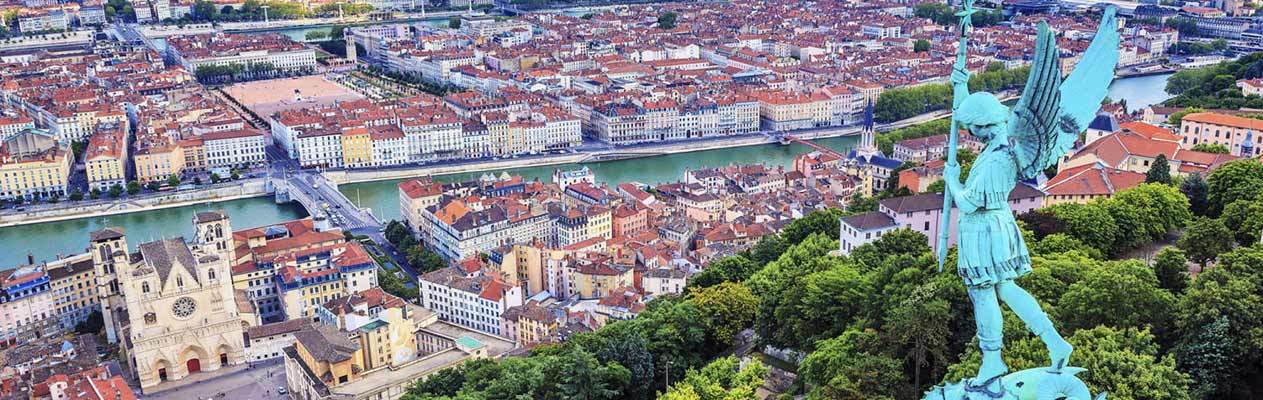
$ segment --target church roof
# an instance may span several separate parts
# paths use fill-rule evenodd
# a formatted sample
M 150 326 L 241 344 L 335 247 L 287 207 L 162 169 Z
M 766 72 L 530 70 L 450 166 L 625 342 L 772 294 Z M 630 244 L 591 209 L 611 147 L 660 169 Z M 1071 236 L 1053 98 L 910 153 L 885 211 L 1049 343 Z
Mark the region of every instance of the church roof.
M 157 241 L 141 244 L 139 248 L 139 252 L 148 265 L 158 273 L 160 281 L 165 283 L 173 268 L 182 268 L 196 281 L 198 275 L 194 272 L 196 263 L 188 246 L 183 238 L 176 238 Z
M 94 242 L 102 240 L 114 239 L 119 238 L 124 236 L 123 229 L 118 227 L 112 227 L 90 232 L 90 240 Z
M 227 217 L 223 210 L 220 210 L 213 211 L 199 212 L 195 215 L 195 219 L 197 223 L 204 223 L 216 221 L 228 218 Z

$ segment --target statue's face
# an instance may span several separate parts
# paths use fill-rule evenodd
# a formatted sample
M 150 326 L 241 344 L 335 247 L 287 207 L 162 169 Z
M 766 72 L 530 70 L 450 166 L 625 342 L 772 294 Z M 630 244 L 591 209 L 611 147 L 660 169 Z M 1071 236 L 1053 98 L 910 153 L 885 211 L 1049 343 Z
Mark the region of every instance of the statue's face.
M 999 123 L 988 123 L 986 124 L 977 125 L 971 124 L 967 127 L 970 133 L 978 139 L 983 141 L 987 141 L 999 136 L 1000 130 L 1004 128 L 1003 124 Z

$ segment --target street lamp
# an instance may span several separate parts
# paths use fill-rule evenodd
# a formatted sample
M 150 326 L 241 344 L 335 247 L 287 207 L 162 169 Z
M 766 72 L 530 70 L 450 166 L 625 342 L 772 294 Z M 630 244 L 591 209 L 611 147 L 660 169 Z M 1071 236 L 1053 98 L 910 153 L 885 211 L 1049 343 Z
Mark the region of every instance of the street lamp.
M 260 7 L 263 11 L 265 18 L 265 24 L 271 23 L 268 14 L 268 8 L 271 6 L 265 5 L 261 5 Z

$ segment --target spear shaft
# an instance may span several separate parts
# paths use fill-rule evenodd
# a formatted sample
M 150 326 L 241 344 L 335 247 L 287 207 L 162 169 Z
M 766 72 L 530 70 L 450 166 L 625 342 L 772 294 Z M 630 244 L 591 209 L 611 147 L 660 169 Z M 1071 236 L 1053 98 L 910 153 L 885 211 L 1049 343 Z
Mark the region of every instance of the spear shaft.
M 950 191 L 946 185 L 944 191 L 944 203 L 940 218 L 938 243 L 937 247 L 938 269 L 941 273 L 948 251 L 953 203 Z M 953 72 L 957 69 L 965 70 L 967 66 L 967 43 L 968 29 L 971 24 L 971 16 L 974 11 L 972 5 L 972 0 L 965 0 L 962 4 L 962 10 L 956 14 L 960 17 L 959 32 L 960 30 L 958 50 Z M 958 131 L 955 108 L 961 99 L 953 99 L 953 112 L 950 120 L 947 149 L 947 165 L 957 165 Z

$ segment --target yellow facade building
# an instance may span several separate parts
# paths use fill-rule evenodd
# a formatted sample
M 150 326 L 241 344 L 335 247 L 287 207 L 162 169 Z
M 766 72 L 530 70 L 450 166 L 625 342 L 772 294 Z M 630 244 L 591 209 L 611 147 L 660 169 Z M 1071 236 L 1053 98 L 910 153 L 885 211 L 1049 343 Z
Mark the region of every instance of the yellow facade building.
M 0 148 L 0 199 L 60 197 L 67 195 L 67 185 L 73 161 L 70 151 L 60 145 L 52 135 L 44 131 L 28 130 L 4 140 Z
M 577 260 L 573 266 L 573 273 L 571 281 L 574 285 L 573 292 L 582 299 L 595 299 L 604 297 L 616 289 L 633 287 L 634 269 L 630 266 L 613 263 L 612 260 Z
M 369 166 L 373 161 L 373 155 L 371 137 L 368 130 L 364 128 L 351 128 L 341 134 L 341 141 L 343 161 L 343 165 L 347 167 L 362 167 Z
M 59 319 L 62 329 L 67 330 L 73 329 L 76 324 L 87 319 L 92 312 L 99 309 L 99 299 L 94 292 L 96 275 L 90 254 L 84 253 L 79 255 L 59 260 L 48 264 L 45 270 L 50 280 L 50 288 L 53 295 L 53 301 L 54 313 Z
M 184 168 L 185 160 L 183 149 L 178 146 L 167 144 L 148 147 L 136 151 L 134 155 L 134 161 L 136 172 L 136 179 L 143 183 L 154 181 L 166 181 L 170 176 L 180 174 Z

